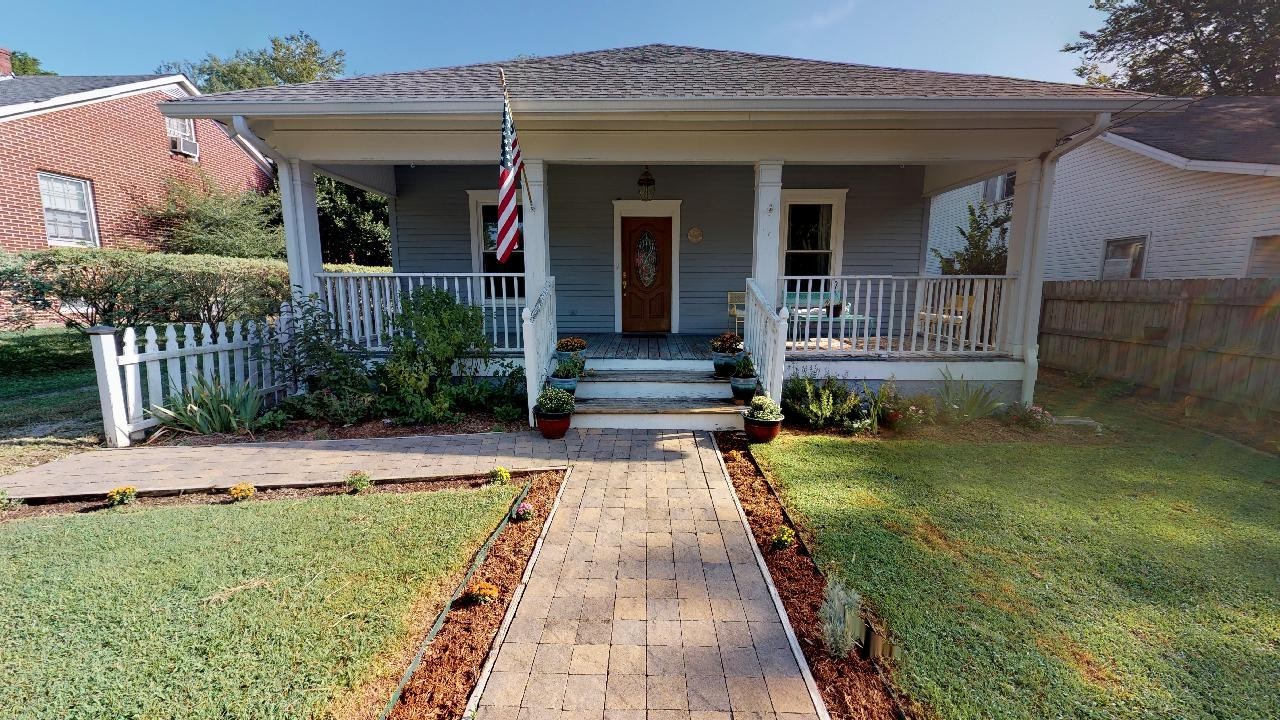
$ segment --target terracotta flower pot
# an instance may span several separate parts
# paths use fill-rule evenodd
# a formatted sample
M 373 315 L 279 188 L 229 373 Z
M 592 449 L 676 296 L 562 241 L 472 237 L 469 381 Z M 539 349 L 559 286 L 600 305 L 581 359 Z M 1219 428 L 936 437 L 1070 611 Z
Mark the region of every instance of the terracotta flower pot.
M 744 416 L 744 431 L 750 442 L 759 443 L 767 443 L 776 438 L 780 432 L 782 419 L 774 420 L 759 420 Z
M 571 424 L 571 413 L 553 414 L 536 411 L 535 416 L 539 430 L 546 439 L 560 439 L 565 436 Z

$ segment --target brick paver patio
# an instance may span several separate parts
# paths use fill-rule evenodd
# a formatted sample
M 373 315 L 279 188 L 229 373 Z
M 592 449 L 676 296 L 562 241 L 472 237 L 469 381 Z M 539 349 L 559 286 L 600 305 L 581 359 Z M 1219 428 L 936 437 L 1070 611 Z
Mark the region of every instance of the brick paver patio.
M 498 465 L 516 470 L 566 466 L 565 442 L 544 440 L 538 432 L 522 432 L 370 439 L 239 444 L 198 447 L 169 446 L 90 451 L 0 477 L 0 486 L 12 497 L 28 499 L 102 495 L 116 486 L 133 485 L 144 493 L 224 489 L 243 480 L 262 488 L 340 483 L 347 473 L 358 468 L 369 472 L 375 480 L 425 478 L 481 474 Z
M 803 720 L 819 716 L 754 553 L 752 544 L 708 435 L 702 432 L 589 430 L 571 433 L 568 450 L 572 473 L 479 701 L 479 718 L 494 720 L 722 720 L 748 717 L 757 720 Z

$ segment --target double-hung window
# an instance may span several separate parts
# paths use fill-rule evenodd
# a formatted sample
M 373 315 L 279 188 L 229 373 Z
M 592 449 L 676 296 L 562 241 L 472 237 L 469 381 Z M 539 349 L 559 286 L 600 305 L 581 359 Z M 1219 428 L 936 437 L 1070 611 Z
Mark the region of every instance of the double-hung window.
M 46 173 L 38 173 L 38 181 L 44 215 L 47 241 L 50 245 L 96 247 L 99 243 L 90 182 L 82 179 Z
M 495 297 L 500 300 L 522 298 L 525 294 L 524 272 L 525 266 L 523 239 L 512 252 L 505 263 L 499 262 L 497 256 L 497 243 L 499 227 L 497 191 L 470 191 L 473 252 L 473 272 L 502 274 L 519 273 L 522 277 L 480 280 L 484 297 Z M 517 225 L 523 230 L 523 205 L 517 205 Z
M 784 190 L 781 232 L 782 269 L 785 276 L 817 276 L 826 277 L 840 274 L 842 250 L 846 190 Z
M 192 119 L 176 118 L 165 118 L 167 133 L 170 138 L 175 138 L 184 139 L 192 142 L 196 142 L 196 137 L 194 123 Z
M 1146 237 L 1132 237 L 1111 240 L 1107 241 L 1105 246 L 1102 273 L 1102 279 L 1134 279 L 1143 277 L 1144 268 Z

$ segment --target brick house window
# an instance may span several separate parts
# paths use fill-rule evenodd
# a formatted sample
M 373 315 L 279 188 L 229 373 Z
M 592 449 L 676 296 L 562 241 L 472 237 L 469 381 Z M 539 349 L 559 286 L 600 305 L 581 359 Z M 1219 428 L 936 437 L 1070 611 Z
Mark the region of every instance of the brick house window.
M 193 120 L 180 118 L 165 118 L 168 137 L 173 138 L 185 139 L 191 142 L 196 142 L 195 128 Z
M 86 180 L 47 173 L 37 173 L 44 214 L 47 240 L 50 245 L 95 247 L 99 246 L 91 184 Z

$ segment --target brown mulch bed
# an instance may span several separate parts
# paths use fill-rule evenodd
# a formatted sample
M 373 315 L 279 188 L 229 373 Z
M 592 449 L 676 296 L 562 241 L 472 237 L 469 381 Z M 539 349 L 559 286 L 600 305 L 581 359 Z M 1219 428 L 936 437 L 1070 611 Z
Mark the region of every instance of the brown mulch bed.
M 284 429 L 263 431 L 257 433 L 193 435 L 178 433 L 166 433 L 148 441 L 149 444 L 199 446 L 255 442 L 275 442 L 299 440 L 333 440 L 394 437 L 413 435 L 445 435 L 493 432 L 512 432 L 530 429 L 525 421 L 501 422 L 490 413 L 475 412 L 466 414 L 459 422 L 430 424 L 402 424 L 376 419 L 345 426 L 334 425 L 318 421 L 300 420 L 290 421 Z
M 111 506 L 101 499 L 40 503 L 25 503 L 0 512 L 0 522 L 21 519 L 108 510 Z M 375 483 L 366 493 L 406 493 L 427 492 L 451 488 L 478 488 L 490 482 L 485 476 L 453 476 L 438 478 Z M 152 508 L 197 505 L 216 505 L 233 504 L 226 492 L 194 491 L 175 495 L 140 495 L 130 503 L 130 507 Z M 348 488 L 341 484 L 293 488 L 257 489 L 251 498 L 242 502 L 250 503 L 254 502 L 350 494 Z M 528 474 L 513 470 L 513 478 L 520 478 Z
M 562 471 L 536 473 L 526 499 L 535 509 L 534 519 L 522 522 L 511 522 L 498 537 L 472 579 L 471 585 L 484 580 L 499 589 L 498 599 L 485 605 L 458 601 L 450 610 L 444 625 L 428 647 L 417 671 L 405 686 L 401 700 L 390 715 L 393 720 L 457 720 L 478 680 L 491 645 L 522 576 L 564 476 Z M 398 675 L 389 682 L 372 683 L 362 694 L 366 697 L 381 697 L 384 704 L 399 679 Z M 363 702 L 364 711 L 342 716 L 348 718 L 376 718 L 384 706 L 376 702 Z M 435 618 L 427 617 L 418 636 L 424 638 Z M 397 667 L 406 668 L 419 644 L 415 641 L 412 651 Z
M 799 542 L 790 549 L 776 550 L 771 549 L 771 539 L 778 528 L 785 525 L 800 533 L 785 515 L 782 505 L 752 457 L 746 439 L 738 432 L 717 432 L 716 439 L 735 489 L 821 694 L 831 716 L 837 720 L 882 720 L 914 716 L 915 712 L 903 705 L 874 662 L 854 656 L 842 659 L 834 658 L 824 651 L 818 615 L 825 588 L 825 579 L 803 543 Z

